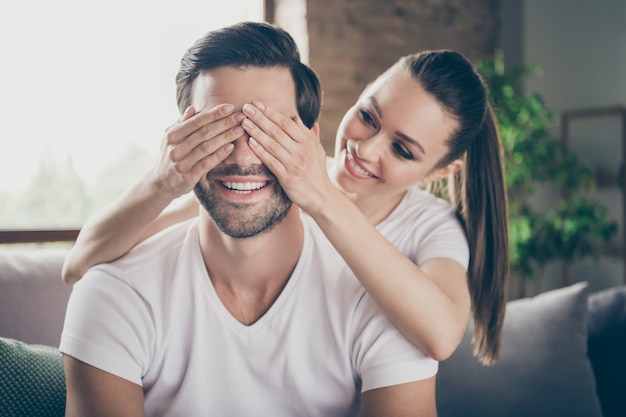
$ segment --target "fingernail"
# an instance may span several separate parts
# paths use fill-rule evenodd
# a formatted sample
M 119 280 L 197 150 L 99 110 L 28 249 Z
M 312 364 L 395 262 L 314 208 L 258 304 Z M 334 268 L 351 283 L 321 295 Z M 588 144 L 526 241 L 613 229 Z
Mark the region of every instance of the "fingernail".
M 253 101 L 253 104 L 262 111 L 263 111 L 267 108 L 266 107 L 262 102 L 258 101 Z
M 236 123 L 240 123 L 247 117 L 242 113 L 237 113 L 234 117 L 235 124 Z
M 253 115 L 255 114 L 255 110 L 253 106 L 249 104 L 245 104 L 243 107 L 244 114 L 245 113 L 249 115 Z
M 258 142 L 252 137 L 249 137 L 248 141 L 250 146 L 255 148 L 259 146 Z
M 233 151 L 234 147 L 234 145 L 233 143 L 229 143 L 223 147 L 223 149 L 225 153 L 229 153 Z
M 232 131 L 234 134 L 239 136 L 243 134 L 244 133 L 244 129 L 240 126 L 235 126 L 232 130 Z
M 242 124 L 245 128 L 252 129 L 255 127 L 254 123 L 248 119 L 246 118 L 247 119 L 243 120 Z
M 220 110 L 222 114 L 227 115 L 231 113 L 234 109 L 234 106 L 230 104 L 225 104 Z

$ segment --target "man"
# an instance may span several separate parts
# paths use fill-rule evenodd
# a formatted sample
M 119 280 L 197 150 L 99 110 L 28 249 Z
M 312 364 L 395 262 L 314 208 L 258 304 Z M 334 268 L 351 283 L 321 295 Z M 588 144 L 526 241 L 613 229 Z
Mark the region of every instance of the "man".
M 67 416 L 333 416 L 372 415 L 435 416 L 434 380 L 438 364 L 414 348 L 379 310 L 314 223 L 293 207 L 274 177 L 249 148 L 246 136 L 239 132 L 223 160 L 196 184 L 195 193 L 203 207 L 198 218 L 169 228 L 147 240 L 116 262 L 93 267 L 75 287 L 69 305 L 60 349 L 64 355 L 68 395 Z M 245 104 L 257 99 L 282 112 L 300 118 L 314 130 L 322 99 L 316 75 L 300 61 L 296 45 L 287 33 L 264 23 L 243 23 L 209 33 L 185 53 L 177 79 L 178 105 L 186 120 L 203 117 L 203 110 L 192 116 L 184 109 L 215 109 L 227 102 L 240 109 Z

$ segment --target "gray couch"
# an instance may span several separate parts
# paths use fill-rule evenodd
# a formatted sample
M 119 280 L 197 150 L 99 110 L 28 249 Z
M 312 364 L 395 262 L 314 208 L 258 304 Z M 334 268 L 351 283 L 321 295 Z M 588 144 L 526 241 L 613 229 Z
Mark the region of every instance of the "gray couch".
M 584 282 L 572 286 L 544 293 L 536 297 L 510 302 L 507 308 L 500 362 L 490 367 L 481 366 L 471 354 L 471 325 L 467 330 L 464 341 L 452 357 L 440 365 L 437 390 L 439 415 L 443 417 L 532 416 L 571 417 L 626 416 L 626 288 L 619 287 L 589 295 Z M 0 416 L 63 416 L 65 389 L 61 360 L 57 350 L 67 299 L 72 289 L 62 283 L 60 273 L 65 251 L 46 249 L 24 252 L 0 249 Z

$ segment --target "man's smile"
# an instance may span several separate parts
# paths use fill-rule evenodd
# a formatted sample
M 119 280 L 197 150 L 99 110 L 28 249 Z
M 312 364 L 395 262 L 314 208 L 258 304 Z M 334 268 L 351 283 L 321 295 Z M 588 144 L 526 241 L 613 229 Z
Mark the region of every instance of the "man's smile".
M 224 181 L 220 181 L 220 184 L 225 188 L 238 194 L 248 194 L 254 191 L 264 188 L 270 181 L 258 182 L 242 182 Z

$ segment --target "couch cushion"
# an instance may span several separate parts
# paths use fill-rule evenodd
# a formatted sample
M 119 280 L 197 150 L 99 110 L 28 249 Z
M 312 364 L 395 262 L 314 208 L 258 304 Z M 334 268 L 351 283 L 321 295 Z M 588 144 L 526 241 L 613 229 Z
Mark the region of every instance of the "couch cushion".
M 20 340 L 24 342 L 58 346 L 63 325 L 67 301 L 71 291 L 71 287 L 63 283 L 61 276 L 62 265 L 67 250 L 58 249 L 14 250 L 0 249 L 0 336 Z
M 625 393 L 626 387 L 626 286 L 620 286 L 595 293 L 589 297 L 588 324 L 589 337 L 588 341 L 589 357 L 592 364 L 597 383 L 597 391 L 602 407 L 604 417 L 622 417 L 626 415 L 626 397 Z
M 57 349 L 52 347 L 40 345 L 28 345 L 22 342 L 5 338 L 0 338 L 0 409 L 3 416 L 22 417 L 62 417 L 65 413 L 65 382 L 62 358 Z
M 440 417 L 471 416 L 489 417 L 494 416 L 519 417 L 537 416 L 602 417 L 599 401 L 595 393 L 595 380 L 587 355 L 587 306 L 588 292 L 586 283 L 579 283 L 571 286 L 547 292 L 532 298 L 516 300 L 508 303 L 504 323 L 500 356 L 498 363 L 491 366 L 483 366 L 472 354 L 471 338 L 473 331 L 470 325 L 459 348 L 450 359 L 440 364 L 437 386 L 437 399 Z

